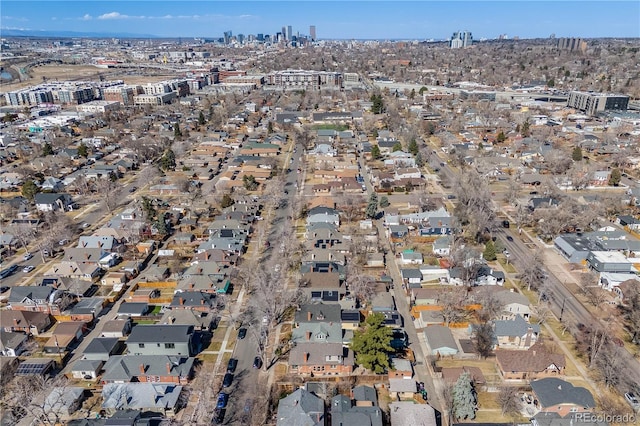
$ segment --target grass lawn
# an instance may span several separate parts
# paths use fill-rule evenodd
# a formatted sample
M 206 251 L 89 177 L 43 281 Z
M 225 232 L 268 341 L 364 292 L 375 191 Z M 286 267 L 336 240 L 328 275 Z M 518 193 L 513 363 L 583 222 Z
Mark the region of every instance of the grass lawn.
M 233 331 L 235 332 L 231 332 L 228 338 L 226 348 L 224 349 L 233 349 L 236 341 L 237 339 L 237 332 Z
M 151 325 L 156 323 L 156 321 L 154 320 L 138 320 L 133 322 L 136 324 L 139 325 Z
M 478 405 L 480 410 L 485 409 L 490 409 L 488 410 L 496 409 L 500 409 L 499 403 L 498 403 L 496 398 L 497 394 L 495 393 L 484 392 L 480 391 L 482 392 L 478 392 Z
M 498 423 L 517 424 L 519 423 L 524 424 L 528 424 L 528 419 L 518 416 L 516 419 L 508 415 L 503 416 L 500 409 L 494 410 L 488 410 L 484 411 L 481 409 L 476 412 L 476 417 L 473 422 L 480 423 Z
M 228 327 L 224 326 L 220 327 L 219 327 L 215 330 L 211 340 L 213 341 L 217 341 L 221 342 L 223 339 L 227 331 Z
M 227 352 L 225 352 L 222 357 L 222 365 L 226 367 L 227 364 L 229 360 L 232 356 L 232 354 Z
M 196 359 L 197 358 L 203 362 L 203 363 L 207 362 L 215 363 L 216 359 L 217 361 L 217 354 L 204 354 L 200 353 L 202 354 L 197 355 Z
M 220 351 L 222 344 L 222 342 L 220 341 L 212 341 L 209 346 L 204 350 L 207 351 L 216 351 L 216 352 Z
M 506 273 L 516 273 L 517 271 L 512 264 L 511 262 L 507 264 L 506 259 L 504 256 L 500 255 L 497 260 L 501 264 L 504 269 Z
M 283 363 L 277 363 L 274 368 L 276 368 L 275 369 L 274 373 L 276 378 L 285 376 L 287 372 L 288 368 L 287 364 Z
M 160 305 L 155 305 L 153 310 L 150 311 L 148 315 L 158 315 L 160 312 L 162 308 L 162 306 Z
M 482 372 L 486 376 L 494 375 L 497 374 L 497 367 L 493 359 L 487 359 L 483 360 L 477 359 L 442 359 L 437 362 L 438 367 L 460 367 L 464 366 L 473 367 L 478 367 Z

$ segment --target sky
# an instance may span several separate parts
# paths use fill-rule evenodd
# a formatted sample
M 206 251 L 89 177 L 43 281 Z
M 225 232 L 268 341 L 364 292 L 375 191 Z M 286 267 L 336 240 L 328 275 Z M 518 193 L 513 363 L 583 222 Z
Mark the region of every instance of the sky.
M 449 38 L 454 31 L 472 31 L 474 39 L 491 39 L 505 33 L 508 37 L 533 38 L 545 38 L 553 34 L 557 37 L 640 37 L 640 0 L 611 1 L 607 0 L 531 1 L 510 0 L 494 1 L 438 1 L 432 0 L 394 1 L 335 0 L 313 1 L 302 0 L 290 1 L 247 1 L 243 0 L 227 1 L 206 0 L 192 1 L 133 0 L 128 1 L 58 0 L 33 1 L 27 0 L 2 0 L 0 11 L 0 36 L 3 29 L 19 29 L 33 31 L 60 31 L 142 34 L 166 37 L 196 37 L 215 38 L 222 37 L 224 31 L 231 30 L 233 34 L 274 34 L 290 24 L 294 34 L 308 35 L 310 25 L 315 25 L 318 39 L 399 39 L 438 40 Z

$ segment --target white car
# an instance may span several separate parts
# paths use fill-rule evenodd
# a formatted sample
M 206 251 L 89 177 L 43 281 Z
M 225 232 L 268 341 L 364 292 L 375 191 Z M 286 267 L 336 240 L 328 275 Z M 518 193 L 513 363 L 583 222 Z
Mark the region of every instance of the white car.
M 35 269 L 35 266 L 31 265 L 26 265 L 22 270 L 23 273 L 29 273 Z
M 24 254 L 23 259 L 25 261 L 27 261 L 31 259 L 32 257 L 33 259 L 33 254 L 29 252 L 28 252 Z

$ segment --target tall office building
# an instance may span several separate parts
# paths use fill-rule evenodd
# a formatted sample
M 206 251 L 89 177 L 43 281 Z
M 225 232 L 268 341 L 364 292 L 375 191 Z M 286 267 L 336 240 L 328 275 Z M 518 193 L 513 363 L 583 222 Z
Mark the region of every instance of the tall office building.
M 287 25 L 287 30 L 286 37 L 287 41 L 291 41 L 293 40 L 293 36 L 292 27 L 290 24 L 288 27 Z
M 309 29 L 309 32 L 311 40 L 314 41 L 316 40 L 316 27 L 315 25 L 311 25 Z
M 224 33 L 224 44 L 229 44 L 231 40 L 232 35 L 232 31 L 230 30 L 225 32 Z
M 286 29 L 287 31 L 286 26 L 283 26 L 281 32 L 282 37 L 285 41 L 286 39 L 287 34 Z
M 578 50 L 584 53 L 587 48 L 587 42 L 580 38 L 559 38 L 557 41 L 557 45 L 558 49 L 563 50 L 576 51 Z
M 471 46 L 473 42 L 472 36 L 471 32 L 466 31 L 464 32 L 454 32 L 450 40 L 450 48 L 461 48 Z

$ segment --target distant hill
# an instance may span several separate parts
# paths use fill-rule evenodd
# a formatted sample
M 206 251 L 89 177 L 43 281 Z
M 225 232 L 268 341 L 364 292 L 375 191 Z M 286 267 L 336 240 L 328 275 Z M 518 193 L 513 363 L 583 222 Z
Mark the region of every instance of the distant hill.
M 121 33 L 89 32 L 61 31 L 46 31 L 30 30 L 8 29 L 0 28 L 0 37 L 48 37 L 71 38 L 83 37 L 88 38 L 107 38 L 111 37 L 120 38 L 159 38 L 159 36 L 147 34 Z

